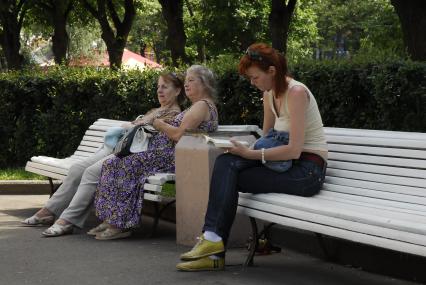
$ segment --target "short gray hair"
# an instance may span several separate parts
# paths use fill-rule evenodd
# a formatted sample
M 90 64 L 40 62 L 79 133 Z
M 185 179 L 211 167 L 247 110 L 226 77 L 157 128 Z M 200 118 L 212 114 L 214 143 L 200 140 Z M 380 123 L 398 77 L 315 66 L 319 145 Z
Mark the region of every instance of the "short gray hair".
M 199 77 L 205 89 L 208 94 L 212 99 L 216 100 L 216 96 L 217 92 L 216 87 L 216 79 L 214 73 L 208 68 L 204 66 L 200 65 L 192 65 L 187 69 L 186 73 L 192 73 L 196 76 Z

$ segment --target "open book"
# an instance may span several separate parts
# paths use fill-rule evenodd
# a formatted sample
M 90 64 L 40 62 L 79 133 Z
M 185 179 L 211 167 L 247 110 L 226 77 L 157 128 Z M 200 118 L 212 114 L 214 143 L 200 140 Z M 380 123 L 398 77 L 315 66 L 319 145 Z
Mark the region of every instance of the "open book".
M 222 148 L 229 148 L 234 146 L 230 140 L 229 139 L 225 139 L 213 138 L 206 135 L 203 135 L 207 143 L 211 143 L 217 147 Z M 246 146 L 249 146 L 249 143 L 246 141 L 236 141 Z

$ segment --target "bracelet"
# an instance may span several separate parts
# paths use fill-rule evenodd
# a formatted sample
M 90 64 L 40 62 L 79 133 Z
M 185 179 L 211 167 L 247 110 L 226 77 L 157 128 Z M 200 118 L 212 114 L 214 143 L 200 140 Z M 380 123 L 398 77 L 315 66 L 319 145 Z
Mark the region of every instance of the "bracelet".
M 265 164 L 266 163 L 265 156 L 265 149 L 263 148 L 261 148 L 261 156 L 262 164 Z

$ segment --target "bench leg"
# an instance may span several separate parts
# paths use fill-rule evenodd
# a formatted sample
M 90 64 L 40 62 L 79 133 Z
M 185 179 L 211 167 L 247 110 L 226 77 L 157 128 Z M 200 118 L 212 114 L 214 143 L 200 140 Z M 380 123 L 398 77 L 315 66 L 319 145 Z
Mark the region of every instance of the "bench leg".
M 52 178 L 48 177 L 50 178 L 48 178 L 51 190 L 50 195 L 51 198 L 52 196 L 60 186 L 62 184 L 60 184 L 57 186 L 56 187 L 54 186 Z
M 251 241 L 249 254 L 243 266 L 245 267 L 249 266 L 253 266 L 253 261 L 255 253 L 258 247 L 258 237 L 259 237 L 257 225 L 256 220 L 255 218 L 249 217 L 251 223 L 252 233 L 252 239 Z
M 177 200 L 173 200 L 169 202 L 160 209 L 159 203 L 155 203 L 155 212 L 154 221 L 151 230 L 150 237 L 153 237 L 155 233 L 158 226 L 159 220 L 162 214 L 169 206 L 173 205 L 176 201 Z
M 324 254 L 327 261 L 331 261 L 332 262 L 337 261 L 337 254 L 338 250 L 336 248 L 331 252 L 326 245 L 325 241 L 322 234 L 318 233 L 315 233 L 317 237 L 319 244 Z

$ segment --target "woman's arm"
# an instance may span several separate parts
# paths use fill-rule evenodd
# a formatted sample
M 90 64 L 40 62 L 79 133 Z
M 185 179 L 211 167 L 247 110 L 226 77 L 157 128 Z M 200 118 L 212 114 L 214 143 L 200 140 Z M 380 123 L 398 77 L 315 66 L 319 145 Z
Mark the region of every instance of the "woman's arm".
M 305 121 L 305 112 L 308 101 L 308 94 L 305 88 L 300 86 L 295 86 L 289 90 L 288 105 L 290 121 L 290 137 L 289 144 L 264 150 L 264 157 L 266 161 L 288 160 L 293 159 L 298 159 L 302 151 L 304 143 Z M 243 157 L 249 159 L 262 160 L 261 150 L 252 150 L 240 144 L 233 142 L 236 146 L 230 149 L 229 152 Z
M 269 101 L 271 98 L 270 93 L 264 92 L 263 97 L 263 107 L 264 111 L 263 126 L 263 135 L 266 135 L 269 130 L 269 129 L 273 128 L 273 127 L 275 123 L 275 116 L 272 111 L 270 107 L 270 103 Z
M 153 123 L 154 128 L 161 132 L 164 132 L 168 137 L 177 142 L 182 136 L 187 129 L 195 129 L 200 125 L 202 121 L 206 119 L 206 114 L 209 115 L 208 105 L 204 102 L 200 101 L 192 105 L 191 107 L 185 114 L 180 125 L 177 128 L 165 122 L 161 119 L 155 119 Z

